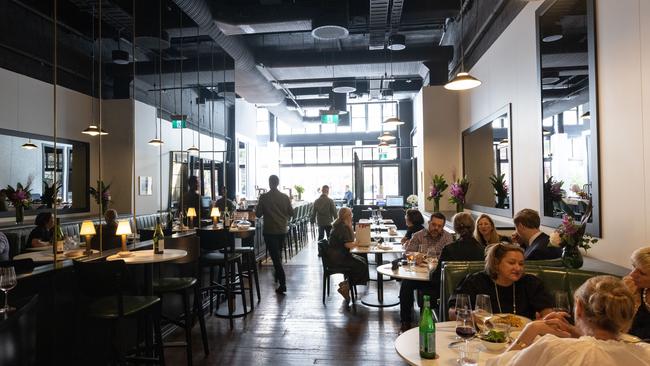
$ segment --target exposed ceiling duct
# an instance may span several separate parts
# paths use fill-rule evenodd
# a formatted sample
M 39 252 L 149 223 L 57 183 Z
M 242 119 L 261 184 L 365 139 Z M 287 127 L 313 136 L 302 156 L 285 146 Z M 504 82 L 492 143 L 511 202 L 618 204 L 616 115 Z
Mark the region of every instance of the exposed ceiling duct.
M 257 68 L 252 52 L 248 48 L 239 38 L 225 35 L 216 24 L 206 0 L 173 0 L 179 7 L 183 11 L 235 60 L 235 74 L 236 92 L 250 103 L 265 105 L 268 110 L 284 122 L 299 129 L 302 125 L 302 116 L 295 111 L 288 110 L 285 103 L 285 94 L 273 86 L 262 74 Z
M 384 49 L 386 30 L 388 19 L 390 0 L 370 0 L 370 10 L 369 23 L 370 33 L 369 50 Z

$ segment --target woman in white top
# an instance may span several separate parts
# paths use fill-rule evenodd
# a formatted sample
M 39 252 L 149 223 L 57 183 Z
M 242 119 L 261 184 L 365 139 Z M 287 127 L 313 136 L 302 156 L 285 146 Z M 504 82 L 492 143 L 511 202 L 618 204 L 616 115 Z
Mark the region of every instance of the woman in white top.
M 588 280 L 575 292 L 574 309 L 575 327 L 567 322 L 567 313 L 551 313 L 542 320 L 529 323 L 507 352 L 496 358 L 488 360 L 487 365 L 492 366 L 500 365 L 553 366 L 620 365 L 650 365 L 650 344 L 643 343 L 629 344 L 618 340 L 620 334 L 628 331 L 634 316 L 634 297 L 621 280 L 611 276 L 597 276 Z M 538 336 L 542 336 L 538 340 L 534 340 Z

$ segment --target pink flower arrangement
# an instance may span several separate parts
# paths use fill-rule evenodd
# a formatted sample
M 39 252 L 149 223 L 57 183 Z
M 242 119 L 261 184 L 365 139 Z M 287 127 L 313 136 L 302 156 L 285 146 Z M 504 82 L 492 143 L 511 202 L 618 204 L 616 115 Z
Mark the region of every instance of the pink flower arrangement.
M 26 208 L 30 207 L 32 202 L 31 195 L 31 186 L 32 182 L 31 177 L 25 186 L 20 183 L 16 183 L 16 188 L 14 188 L 10 185 L 7 186 L 7 188 L 1 191 L 2 195 L 6 196 L 15 208 L 23 207 Z
M 567 215 L 563 215 L 562 222 L 559 226 L 550 236 L 550 241 L 551 246 L 560 247 L 564 247 L 566 246 L 583 248 L 585 251 L 598 241 L 598 239 L 594 238 L 590 235 L 585 233 L 586 229 L 586 223 L 590 216 L 590 212 L 584 216 L 581 222 L 576 222 L 572 216 Z
M 466 176 L 462 177 L 464 178 L 458 180 L 451 185 L 450 192 L 451 196 L 449 199 L 450 203 L 464 205 L 466 196 L 469 189 L 470 184 Z

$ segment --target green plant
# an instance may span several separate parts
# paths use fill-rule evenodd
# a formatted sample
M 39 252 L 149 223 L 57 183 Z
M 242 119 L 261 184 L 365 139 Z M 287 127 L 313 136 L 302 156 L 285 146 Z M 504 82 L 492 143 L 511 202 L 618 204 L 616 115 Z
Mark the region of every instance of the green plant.
M 47 181 L 43 179 L 43 186 L 44 184 L 43 192 L 41 196 L 41 202 L 46 205 L 51 208 L 55 201 L 59 191 L 62 187 L 61 183 L 56 184 L 49 185 Z
M 109 189 L 112 184 L 105 185 L 103 181 L 99 180 L 97 182 L 97 188 L 93 187 L 89 187 L 89 192 L 93 197 L 98 205 L 101 204 L 106 209 L 107 204 L 111 202 L 111 197 Z
M 494 189 L 497 200 L 496 208 L 504 208 L 505 204 L 505 200 L 507 199 L 508 193 L 508 187 L 505 181 L 505 173 L 498 176 L 494 173 L 489 179 Z
M 299 195 L 301 195 L 305 190 L 303 186 L 299 185 L 295 185 L 294 188 Z

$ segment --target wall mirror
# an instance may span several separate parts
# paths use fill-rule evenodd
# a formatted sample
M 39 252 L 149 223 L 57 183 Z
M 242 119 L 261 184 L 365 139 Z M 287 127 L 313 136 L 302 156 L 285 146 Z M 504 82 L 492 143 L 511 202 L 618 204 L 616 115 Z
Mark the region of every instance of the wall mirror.
M 542 147 L 542 189 L 541 206 L 542 224 L 556 228 L 565 214 L 581 221 L 587 214 L 588 220 L 587 233 L 600 236 L 599 183 L 597 121 L 596 70 L 594 16 L 594 0 L 547 0 L 537 11 L 537 30 L 542 117 L 541 131 Z
M 513 216 L 512 182 L 511 111 L 511 105 L 509 104 L 467 129 L 462 133 L 463 153 L 463 171 L 470 182 L 470 188 L 466 197 L 466 207 L 472 210 L 509 217 Z
M 59 213 L 88 212 L 89 208 L 88 184 L 89 180 L 89 147 L 88 143 L 61 138 L 57 138 L 56 152 L 52 137 L 26 133 L 4 129 L 0 129 L 0 154 L 6 158 L 0 160 L 0 187 L 5 188 L 9 185 L 16 189 L 17 182 L 24 186 L 30 184 L 31 197 L 33 201 L 30 207 L 25 210 L 25 215 L 35 215 L 41 210 L 52 210 L 57 207 Z M 15 216 L 15 210 L 7 196 L 0 196 L 0 217 Z M 55 176 L 59 188 L 54 196 L 53 185 Z

